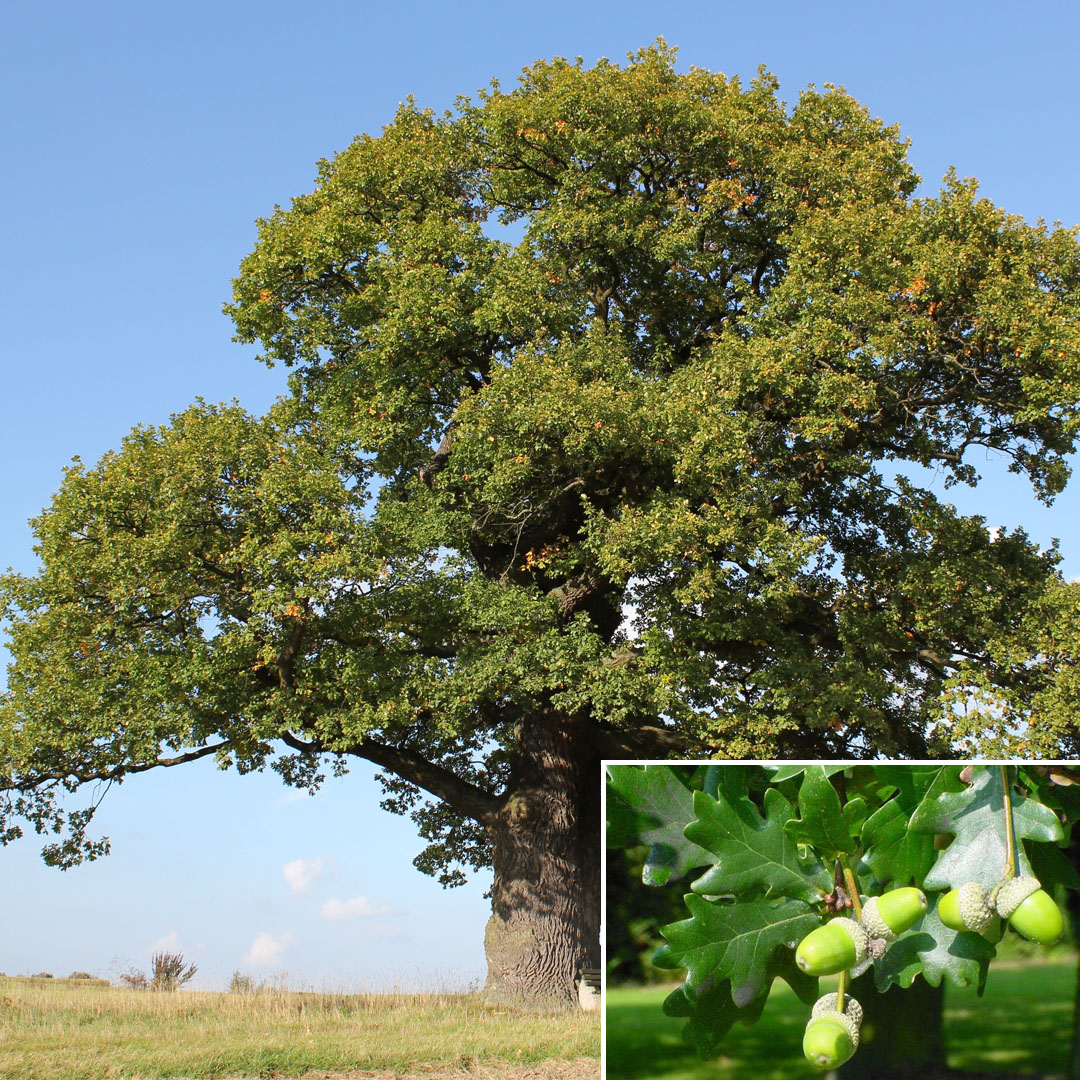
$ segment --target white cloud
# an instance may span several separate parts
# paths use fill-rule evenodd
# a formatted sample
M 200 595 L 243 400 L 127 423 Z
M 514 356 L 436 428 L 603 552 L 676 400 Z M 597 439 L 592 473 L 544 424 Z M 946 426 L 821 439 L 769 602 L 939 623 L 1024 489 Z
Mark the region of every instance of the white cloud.
M 311 885 L 322 873 L 328 862 L 322 858 L 313 858 L 309 859 L 298 859 L 283 865 L 282 874 L 290 889 L 290 895 L 297 895 L 306 891 Z
M 258 966 L 270 966 L 277 962 L 283 951 L 292 943 L 292 934 L 285 933 L 276 938 L 267 932 L 261 932 L 253 941 L 243 963 Z
M 320 912 L 320 917 L 330 921 L 348 921 L 365 918 L 396 914 L 391 908 L 374 902 L 363 896 L 361 896 L 345 901 L 334 898 L 327 901 L 323 906 Z
M 311 797 L 309 793 L 306 789 L 297 789 L 289 788 L 277 798 L 275 805 L 284 806 L 303 801 Z
M 162 952 L 162 951 L 171 952 L 177 949 L 179 940 L 177 931 L 173 930 L 166 935 L 153 942 L 149 947 L 148 951 L 151 953 Z

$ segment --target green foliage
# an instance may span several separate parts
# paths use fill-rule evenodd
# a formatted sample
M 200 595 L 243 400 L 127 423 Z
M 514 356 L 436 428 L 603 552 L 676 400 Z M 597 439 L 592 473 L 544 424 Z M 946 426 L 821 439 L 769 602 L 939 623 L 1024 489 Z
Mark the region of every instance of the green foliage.
M 945 890 L 957 887 L 966 881 L 975 881 L 990 888 L 999 882 L 1006 857 L 1005 834 L 1001 824 L 1004 807 L 1002 779 L 999 772 L 992 769 L 981 769 L 974 773 L 971 784 L 957 792 L 945 792 L 924 801 L 911 817 L 910 828 L 917 832 L 952 835 L 955 839 L 940 856 L 924 880 L 928 888 Z M 1013 819 L 1016 836 L 1040 842 L 1062 842 L 1063 828 L 1053 811 L 1030 798 L 1013 801 Z M 1017 850 L 1019 874 L 1031 874 L 1030 866 L 1022 845 Z
M 896 778 L 893 796 L 884 800 L 865 821 L 860 836 L 864 862 L 878 880 L 899 886 L 922 881 L 934 862 L 935 856 L 933 835 L 915 832 L 908 826 L 911 818 L 935 784 L 950 783 L 950 775 L 934 767 L 912 767 L 889 775 Z
M 798 826 L 808 824 L 794 819 L 794 810 L 779 791 L 774 788 L 764 794 L 764 817 L 750 798 L 711 797 L 702 791 L 694 799 L 695 819 L 686 826 L 687 836 L 712 853 L 713 868 L 694 882 L 692 888 L 698 893 L 747 892 L 759 889 L 768 894 L 788 895 L 810 902 L 820 899 L 829 889 L 831 878 L 818 861 L 800 857 Z
M 729 904 L 690 894 L 684 898 L 692 918 L 664 928 L 669 957 L 689 971 L 683 993 L 691 1002 L 715 990 L 721 982 L 726 982 L 728 994 L 736 1006 L 741 1007 L 763 995 L 776 972 L 769 972 L 768 962 L 779 947 L 790 948 L 818 924 L 817 911 L 801 901 L 768 902 L 749 900 Z
M 661 885 L 681 877 L 688 871 L 711 861 L 709 853 L 683 835 L 682 823 L 692 814 L 693 795 L 680 773 L 659 765 L 631 766 L 611 765 L 608 772 L 616 781 L 607 807 L 609 836 L 635 837 L 637 841 L 650 845 L 642 876 L 648 884 Z M 627 838 L 626 844 L 635 842 Z
M 193 405 L 161 428 L 139 428 L 93 468 L 76 461 L 36 526 L 41 572 L 0 581 L 0 612 L 10 625 L 14 663 L 0 710 L 0 841 L 16 838 L 23 818 L 51 838 L 46 857 L 64 866 L 107 849 L 86 834 L 93 808 L 67 810 L 68 789 L 204 754 L 244 771 L 272 764 L 289 784 L 311 787 L 353 755 L 386 769 L 388 808 L 415 814 L 431 846 L 418 863 L 450 884 L 491 857 L 487 820 L 515 777 L 524 717 L 557 718 L 598 756 L 834 757 L 955 755 L 957 749 L 1058 758 L 1078 753 L 1077 586 L 1021 531 L 996 535 L 924 486 L 928 468 L 952 484 L 977 484 L 975 460 L 991 450 L 1028 479 L 1041 500 L 1061 491 L 1080 422 L 1080 247 L 1074 232 L 1023 223 L 950 174 L 939 194 L 919 199 L 904 140 L 839 88 L 807 89 L 788 105 L 766 72 L 747 85 L 701 68 L 683 72 L 662 42 L 618 65 L 539 61 L 508 91 L 494 85 L 442 115 L 405 103 L 379 135 L 364 135 L 320 166 L 314 190 L 264 218 L 226 306 L 241 341 L 261 343 L 263 359 L 291 367 L 290 395 L 259 419 L 234 406 Z M 827 843 L 848 850 L 868 821 L 855 806 Z M 894 855 L 914 875 L 924 855 L 911 844 Z M 807 830 L 834 819 L 800 810 Z
M 1077 776 L 1068 767 L 1019 767 L 1007 781 L 998 766 L 859 764 L 831 767 L 713 766 L 733 776 L 704 790 L 706 770 L 689 766 L 651 766 L 681 775 L 680 788 L 695 788 L 690 815 L 688 799 L 672 800 L 667 806 L 680 817 L 649 821 L 649 829 L 682 827 L 684 837 L 709 854 L 711 865 L 693 881 L 684 901 L 689 917 L 660 928 L 666 940 L 653 959 L 658 967 L 687 971 L 685 982 L 663 1003 L 666 1014 L 688 1018 L 684 1033 L 704 1058 L 714 1056 L 734 1022 L 754 1023 L 764 1009 L 774 978 L 783 977 L 807 1003 L 817 1000 L 817 980 L 800 974 L 793 961 L 795 946 L 835 911 L 843 911 L 848 872 L 864 899 L 907 884 L 928 891 L 928 912 L 853 973 L 872 965 L 874 986 L 882 993 L 895 985 L 907 989 L 918 976 L 933 987 L 946 980 L 955 987 L 984 987 L 996 946 L 980 934 L 950 929 L 937 917 L 936 904 L 944 892 L 968 880 L 994 887 L 1007 877 L 1030 872 L 1029 852 L 1049 848 L 1068 866 L 1059 848 L 1067 841 L 1049 790 Z M 608 767 L 609 802 L 638 781 L 631 767 Z M 1010 815 L 1017 844 L 1014 861 L 1008 859 L 1006 820 Z M 636 838 L 625 827 L 609 832 L 609 845 Z M 901 841 L 901 831 L 919 839 Z M 1042 865 L 1055 865 L 1040 854 Z

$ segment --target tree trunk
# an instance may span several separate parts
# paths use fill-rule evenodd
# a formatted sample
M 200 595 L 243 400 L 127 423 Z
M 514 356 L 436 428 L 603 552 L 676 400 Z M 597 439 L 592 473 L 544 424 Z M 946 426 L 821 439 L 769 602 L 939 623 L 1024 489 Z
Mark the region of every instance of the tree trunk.
M 599 967 L 601 825 L 599 760 L 589 749 L 591 743 L 586 725 L 549 708 L 528 716 L 520 726 L 508 797 L 491 825 L 494 875 L 491 914 L 485 936 L 488 976 L 485 991 L 489 999 L 535 1007 L 567 1007 L 576 1001 L 575 980 L 583 967 Z
M 1078 961 L 1077 980 L 1071 1024 L 1071 1041 L 1069 1065 L 1066 1074 L 1067 1080 L 1080 1080 L 1080 961 Z M 1080 893 L 1066 888 L 1065 893 L 1065 907 L 1070 921 L 1073 941 L 1080 944 Z M 1067 853 L 1070 860 L 1074 865 L 1080 864 L 1080 831 L 1073 829 Z
M 854 981 L 850 991 L 863 1007 L 864 1015 L 859 1048 L 853 1058 L 835 1074 L 839 1080 L 931 1080 L 947 1076 L 943 1027 L 944 986 L 933 987 L 917 977 L 909 989 L 894 988 L 880 995 L 873 986 L 871 974 Z

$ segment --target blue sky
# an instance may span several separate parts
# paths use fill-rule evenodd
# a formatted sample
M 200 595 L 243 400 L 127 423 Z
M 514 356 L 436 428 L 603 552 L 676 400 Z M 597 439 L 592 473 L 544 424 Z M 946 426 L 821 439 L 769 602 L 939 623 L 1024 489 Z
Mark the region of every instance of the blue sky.
M 182 5 L 69 1 L 9 7 L 0 52 L 0 120 L 3 142 L 0 296 L 6 309 L 0 355 L 4 408 L 0 566 L 35 567 L 27 521 L 48 501 L 72 455 L 94 461 L 136 423 L 161 423 L 197 396 L 262 410 L 283 387 L 283 372 L 255 364 L 252 351 L 235 344 L 221 308 L 240 260 L 255 242 L 254 219 L 312 187 L 316 161 L 341 149 L 359 132 L 377 133 L 406 95 L 439 110 L 497 77 L 508 87 L 524 65 L 553 55 L 620 58 L 660 36 L 680 48 L 680 62 L 751 77 L 762 62 L 776 74 L 789 101 L 809 82 L 841 84 L 885 121 L 900 123 L 927 191 L 934 191 L 949 165 L 980 179 L 984 195 L 1028 219 L 1080 221 L 1080 142 L 1075 79 L 1080 10 L 1074 3 L 925 3 L 622 3 L 413 3 L 399 9 L 365 2 L 190 1 Z M 219 988 L 237 968 L 261 978 L 284 971 L 294 983 L 340 987 L 465 982 L 482 975 L 486 877 L 448 893 L 410 866 L 421 845 L 409 822 L 381 812 L 372 770 L 361 766 L 314 798 L 297 797 L 271 776 L 237 777 L 201 764 L 134 778 L 110 793 L 99 815 L 114 854 L 63 874 L 42 866 L 32 839 L 0 851 L 0 970 L 111 973 L 128 964 L 145 967 L 157 942 L 181 950 L 202 969 L 194 985 Z M 951 495 L 962 509 L 986 514 L 992 524 L 1024 525 L 1041 543 L 1060 536 L 1067 576 L 1080 575 L 1080 482 L 1047 511 L 1032 500 L 1024 484 L 993 471 L 985 490 Z

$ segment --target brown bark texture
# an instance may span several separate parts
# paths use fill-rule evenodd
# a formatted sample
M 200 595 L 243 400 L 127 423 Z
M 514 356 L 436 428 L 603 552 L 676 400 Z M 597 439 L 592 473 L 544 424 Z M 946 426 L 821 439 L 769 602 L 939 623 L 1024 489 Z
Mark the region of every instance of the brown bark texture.
M 489 972 L 484 994 L 493 1000 L 532 1007 L 567 1007 L 576 1002 L 575 981 L 583 967 L 599 967 L 601 822 L 599 759 L 587 749 L 591 744 L 583 724 L 550 709 L 536 711 L 522 721 L 510 792 L 491 822 L 494 874 L 491 913 L 484 940 Z
M 1069 1059 L 1066 1074 L 1067 1080 L 1080 1080 L 1080 958 L 1078 958 L 1077 982 L 1071 1024 Z M 1067 888 L 1065 906 L 1067 915 L 1071 925 L 1072 937 L 1073 942 L 1080 942 L 1080 893 Z M 1080 831 L 1073 829 L 1068 850 L 1068 856 L 1073 865 L 1080 865 Z

